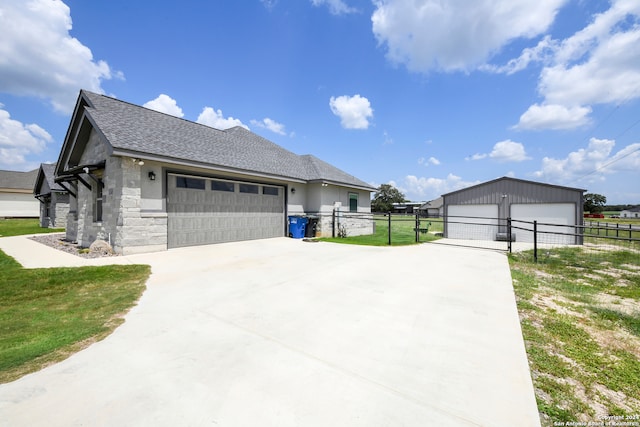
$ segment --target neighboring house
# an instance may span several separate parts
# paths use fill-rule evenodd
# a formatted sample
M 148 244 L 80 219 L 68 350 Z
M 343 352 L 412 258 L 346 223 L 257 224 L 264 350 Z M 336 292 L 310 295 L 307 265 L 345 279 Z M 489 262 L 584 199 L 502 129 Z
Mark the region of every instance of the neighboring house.
M 419 209 L 423 216 L 434 218 L 440 218 L 443 214 L 443 196 L 438 198 L 430 201 L 423 204 Z
M 33 198 L 33 190 L 36 177 L 38 173 L 38 169 L 27 172 L 0 170 L 0 218 L 14 217 L 19 218 L 37 218 L 39 214 L 39 202 Z
M 500 240 L 506 238 L 507 218 L 512 218 L 514 227 L 533 229 L 530 224 L 515 221 L 538 222 L 538 232 L 551 232 L 560 234 L 539 234 L 538 243 L 582 244 L 581 230 L 583 214 L 583 194 L 585 190 L 506 177 L 500 178 L 443 195 L 443 207 L 445 220 L 444 229 L 444 236 L 449 238 L 483 240 Z M 514 228 L 511 236 L 518 241 L 533 242 L 533 232 Z
M 69 210 L 69 194 L 61 185 L 55 182 L 54 178 L 56 164 L 47 164 L 43 163 L 39 168 L 33 193 L 40 202 L 40 226 L 44 228 L 62 228 L 66 227 L 67 217 Z
M 640 218 L 640 205 L 624 210 L 623 209 L 620 213 L 620 217 L 623 218 Z
M 62 148 L 55 172 L 57 182 L 71 193 L 66 238 L 88 247 L 96 238 L 109 241 L 116 252 L 125 254 L 155 251 L 184 246 L 275 237 L 288 235 L 288 215 L 319 214 L 318 235 L 332 235 L 334 205 L 349 215 L 342 216 L 341 228 L 345 226 L 349 235 L 373 233 L 373 219 L 356 221 L 355 216 L 370 217 L 370 194 L 374 187 L 311 155 L 297 155 L 241 127 L 219 130 L 98 94 L 81 90 Z

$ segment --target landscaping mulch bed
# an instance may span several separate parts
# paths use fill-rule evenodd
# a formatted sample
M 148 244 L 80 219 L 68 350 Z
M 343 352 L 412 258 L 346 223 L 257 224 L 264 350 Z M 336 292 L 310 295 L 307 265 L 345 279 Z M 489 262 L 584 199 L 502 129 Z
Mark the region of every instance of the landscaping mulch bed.
M 54 233 L 50 234 L 44 234 L 30 237 L 30 239 L 62 251 L 84 258 L 91 258 L 110 257 L 119 256 L 119 254 L 94 251 L 90 251 L 89 248 L 82 247 L 75 242 L 71 242 L 65 239 L 65 233 Z

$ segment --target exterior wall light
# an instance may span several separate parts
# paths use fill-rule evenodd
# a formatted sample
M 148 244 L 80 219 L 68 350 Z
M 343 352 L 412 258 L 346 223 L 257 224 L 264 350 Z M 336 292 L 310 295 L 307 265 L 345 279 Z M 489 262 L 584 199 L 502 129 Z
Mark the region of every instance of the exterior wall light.
M 151 181 L 155 181 L 156 177 L 155 173 L 153 171 L 149 171 L 148 174 L 148 176 Z
M 295 188 L 291 188 L 291 193 L 294 194 L 295 194 L 296 190 Z

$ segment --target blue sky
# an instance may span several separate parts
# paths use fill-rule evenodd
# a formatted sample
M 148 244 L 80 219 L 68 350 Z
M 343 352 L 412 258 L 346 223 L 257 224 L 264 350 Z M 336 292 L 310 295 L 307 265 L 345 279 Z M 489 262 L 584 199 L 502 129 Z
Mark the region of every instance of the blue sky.
M 387 182 L 396 186 L 411 200 L 429 200 L 462 187 L 503 176 L 507 176 L 581 188 L 605 195 L 610 203 L 640 203 L 640 3 L 636 0 L 594 1 L 580 0 L 312 0 L 172 1 L 0 0 L 0 169 L 31 170 L 43 162 L 56 162 L 80 88 L 90 90 L 222 129 L 240 124 L 298 154 L 312 154 L 376 186 Z

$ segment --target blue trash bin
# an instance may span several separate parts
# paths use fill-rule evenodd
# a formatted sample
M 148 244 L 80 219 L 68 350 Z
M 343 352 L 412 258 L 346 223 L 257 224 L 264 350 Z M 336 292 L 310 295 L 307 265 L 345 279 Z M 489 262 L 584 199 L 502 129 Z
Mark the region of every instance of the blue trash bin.
M 289 236 L 293 238 L 305 238 L 305 230 L 307 222 L 307 218 L 299 216 L 289 216 Z

